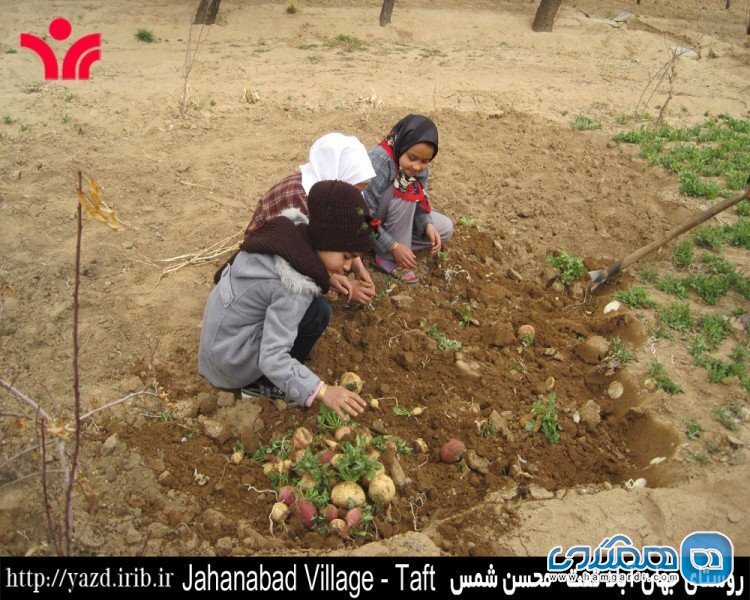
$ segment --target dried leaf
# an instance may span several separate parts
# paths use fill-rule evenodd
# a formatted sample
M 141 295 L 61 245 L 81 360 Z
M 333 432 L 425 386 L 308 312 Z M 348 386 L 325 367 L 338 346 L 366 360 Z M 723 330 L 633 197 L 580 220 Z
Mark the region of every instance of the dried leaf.
M 67 428 L 65 423 L 61 419 L 56 419 L 55 421 L 46 427 L 46 431 L 50 436 L 66 440 L 70 439 L 71 435 L 71 430 Z
M 114 212 L 102 200 L 101 188 L 93 178 L 87 177 L 89 184 L 89 193 L 87 194 L 80 190 L 76 190 L 80 204 L 85 213 L 92 219 L 102 222 L 112 229 L 118 230 L 124 227 L 118 220 Z

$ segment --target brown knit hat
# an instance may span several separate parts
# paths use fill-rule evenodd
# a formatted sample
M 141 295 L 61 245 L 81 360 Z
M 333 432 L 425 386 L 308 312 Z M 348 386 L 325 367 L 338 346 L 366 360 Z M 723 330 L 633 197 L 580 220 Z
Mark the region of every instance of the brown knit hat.
M 308 195 L 308 205 L 309 221 L 308 232 L 315 251 L 366 252 L 370 250 L 374 231 L 370 225 L 369 211 L 359 190 L 350 184 L 340 181 L 327 180 L 319 182 L 312 186 Z

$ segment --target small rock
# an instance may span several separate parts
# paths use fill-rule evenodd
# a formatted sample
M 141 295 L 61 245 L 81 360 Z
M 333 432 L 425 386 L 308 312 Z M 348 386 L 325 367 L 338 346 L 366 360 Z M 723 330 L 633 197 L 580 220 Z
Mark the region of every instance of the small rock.
M 736 437 L 730 434 L 726 434 L 726 438 L 729 444 L 734 448 L 738 448 L 744 446 L 744 443 Z
M 152 522 L 148 527 L 148 531 L 150 538 L 155 539 L 161 539 L 169 535 L 173 530 L 172 528 L 168 526 L 163 523 L 157 522 Z
M 391 301 L 397 309 L 407 309 L 413 305 L 414 299 L 406 293 L 400 293 L 402 294 L 395 295 L 391 297 Z
M 556 280 L 552 283 L 551 287 L 552 291 L 553 291 L 560 294 L 565 292 L 565 286 L 561 282 Z
M 275 408 L 280 411 L 283 411 L 287 409 L 288 405 L 286 401 L 282 399 L 275 399 L 274 404 Z
M 621 11 L 613 20 L 618 23 L 625 23 L 634 15 L 628 11 Z
M 535 207 L 532 205 L 527 205 L 519 208 L 516 212 L 517 216 L 524 218 L 532 218 L 535 214 Z
M 424 439 L 420 438 L 416 438 L 414 442 L 415 445 L 419 454 L 426 454 L 428 451 L 428 446 Z
M 105 455 L 111 455 L 125 449 L 125 444 L 120 441 L 118 435 L 115 433 L 108 437 L 104 443 L 102 448 Z
M 727 520 L 732 523 L 738 523 L 744 519 L 745 515 L 742 511 L 736 510 L 731 508 L 727 513 Z
M 478 472 L 483 475 L 487 475 L 489 472 L 489 467 L 490 461 L 486 459 L 481 457 L 473 450 L 469 450 L 466 454 L 466 461 L 470 469 Z
M 510 268 L 507 272 L 507 276 L 511 279 L 515 281 L 519 282 L 523 281 L 523 276 L 514 269 Z
M 234 406 L 236 400 L 234 393 L 230 392 L 223 391 L 218 393 L 217 403 L 219 407 L 230 407 Z
M 678 56 L 697 60 L 699 57 L 698 53 L 691 49 L 679 46 L 672 47 L 672 51 Z
M 139 391 L 143 389 L 143 384 L 139 376 L 134 376 L 122 381 L 120 385 L 120 391 L 125 394 L 128 394 L 134 392 Z
M 610 347 L 610 342 L 601 336 L 592 336 L 580 343 L 575 348 L 575 352 L 577 356 L 589 364 L 597 364 L 608 354 Z
M 495 346 L 500 348 L 512 346 L 515 344 L 516 340 L 514 330 L 510 323 L 497 323 L 488 330 L 485 338 L 489 343 L 490 346 Z
M 166 469 L 166 465 L 164 460 L 160 458 L 156 457 L 146 457 L 145 461 L 149 468 L 150 468 L 158 473 L 162 473 Z
M 397 364 L 405 369 L 411 369 L 418 364 L 418 360 L 414 353 L 410 352 L 402 352 L 395 355 L 395 360 Z
M 576 282 L 571 285 L 570 290 L 572 297 L 577 300 L 583 300 L 585 296 L 586 290 L 583 284 L 579 282 Z
M 223 537 L 218 539 L 215 546 L 216 552 L 218 556 L 228 556 L 231 552 L 234 546 L 233 541 L 231 537 Z
M 22 174 L 20 169 L 14 171 L 11 176 L 11 180 L 16 181 L 20 180 Z
M 124 249 L 133 249 L 134 246 L 132 242 L 133 241 L 124 241 L 122 245 Z
M 200 413 L 207 415 L 213 414 L 217 408 L 217 402 L 215 398 L 210 394 L 206 392 L 201 392 L 203 393 L 198 394 L 198 399 L 200 407 Z
M 160 474 L 158 478 L 158 482 L 163 485 L 167 487 L 174 487 L 176 480 L 173 474 L 170 471 L 166 470 Z
M 551 267 L 546 267 L 543 271 L 540 282 L 543 287 L 549 287 L 557 278 L 557 273 L 555 269 Z
M 500 490 L 495 492 L 492 492 L 489 497 L 489 500 L 493 502 L 508 501 L 515 500 L 518 496 L 518 485 L 513 484 Z
M 183 421 L 197 416 L 200 408 L 200 402 L 194 398 L 188 400 L 177 402 L 172 411 L 173 418 L 178 421 Z
M 480 364 L 476 361 L 472 361 L 468 362 L 460 360 L 455 361 L 456 366 L 462 374 L 470 378 L 477 379 L 481 378 L 481 368 Z
M 201 424 L 205 435 L 214 440 L 220 445 L 227 441 L 231 434 L 230 429 L 223 423 L 206 418 L 201 418 Z
M 373 431 L 381 435 L 386 435 L 388 430 L 386 423 L 382 419 L 378 419 L 373 422 L 371 427 Z
M 125 539 L 126 543 L 131 544 L 136 544 L 141 542 L 144 536 L 140 533 L 131 525 L 128 529 L 125 535 Z
M 601 421 L 601 408 L 597 403 L 590 399 L 582 408 L 580 412 L 581 421 L 590 426 L 597 426 Z
M 215 509 L 210 508 L 205 510 L 201 517 L 201 520 L 205 526 L 212 530 L 218 530 L 226 526 L 232 525 L 230 519 L 221 512 Z
M 554 493 L 536 484 L 531 483 L 528 487 L 529 491 L 529 495 L 532 499 L 537 500 L 549 500 L 555 497 Z

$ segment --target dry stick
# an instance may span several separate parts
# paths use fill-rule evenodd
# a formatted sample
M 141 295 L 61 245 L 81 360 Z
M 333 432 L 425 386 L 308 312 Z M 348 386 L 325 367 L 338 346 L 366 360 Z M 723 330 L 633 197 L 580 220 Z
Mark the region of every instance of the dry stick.
M 10 394 L 19 400 L 26 403 L 45 420 L 51 422 L 55 422 L 50 416 L 39 404 L 15 388 L 12 383 L 7 382 L 0 378 L 0 387 L 4 389 Z M 67 456 L 65 450 L 65 445 L 59 438 L 54 441 L 58 451 L 60 463 L 62 468 L 62 472 L 68 473 L 68 465 Z M 68 485 L 67 474 L 64 480 L 64 484 Z
M 120 399 L 106 404 L 100 407 L 90 411 L 80 416 L 80 422 L 88 418 L 97 413 L 121 403 L 122 403 L 134 397 L 147 396 L 158 397 L 158 394 L 153 392 L 141 391 L 132 393 Z
M 58 556 L 62 555 L 61 540 L 53 523 L 49 498 L 49 492 L 47 483 L 46 450 L 46 445 L 44 424 L 43 420 L 40 428 L 39 425 L 38 415 L 37 414 L 36 429 L 38 444 L 41 450 L 41 462 L 42 478 L 43 498 L 49 535 L 55 546 Z
M 4 469 L 3 468 L 19 458 L 39 448 L 39 443 L 28 447 L 7 459 L 0 465 L 0 470 Z M 52 442 L 51 440 L 46 442 L 47 445 L 51 444 Z
M 79 346 L 78 332 L 79 320 L 79 298 L 82 231 L 82 208 L 79 201 L 77 212 L 77 233 L 74 292 L 74 310 L 73 335 L 74 353 L 73 360 L 74 382 L 75 416 L 75 432 L 73 452 L 70 465 L 70 476 L 68 480 L 65 504 L 65 529 L 66 551 L 68 556 L 72 555 L 72 499 L 73 485 L 75 480 L 80 449 L 80 428 L 81 424 L 80 397 Z M 82 194 L 82 172 L 78 170 L 78 191 Z
M 0 486 L 0 490 L 37 476 L 43 475 L 42 471 L 27 475 L 6 483 Z M 68 473 L 68 470 L 62 469 L 52 469 L 54 470 L 44 469 L 48 473 L 60 473 L 64 474 Z
M 180 100 L 180 116 L 182 120 L 186 119 L 186 106 L 189 83 L 188 85 L 189 76 L 196 61 L 198 53 L 208 36 L 208 32 L 201 43 L 201 36 L 206 22 L 208 10 L 204 15 L 204 20 L 199 31 L 194 54 L 191 59 L 190 53 L 192 42 L 192 33 L 193 23 L 191 18 L 190 21 L 189 33 L 186 48 L 185 69 L 183 93 Z

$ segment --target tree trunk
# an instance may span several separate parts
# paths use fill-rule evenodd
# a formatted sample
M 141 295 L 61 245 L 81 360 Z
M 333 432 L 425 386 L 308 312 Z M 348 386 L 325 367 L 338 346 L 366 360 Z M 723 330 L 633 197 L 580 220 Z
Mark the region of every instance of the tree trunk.
M 219 8 L 221 0 L 201 0 L 200 4 L 197 11 L 193 25 L 210 25 L 214 24 Z
M 542 0 L 536 14 L 532 27 L 533 31 L 538 32 L 551 32 L 552 30 L 556 14 L 561 4 L 562 0 Z
M 381 27 L 384 27 L 390 23 L 395 0 L 383 0 L 380 16 L 379 22 Z

